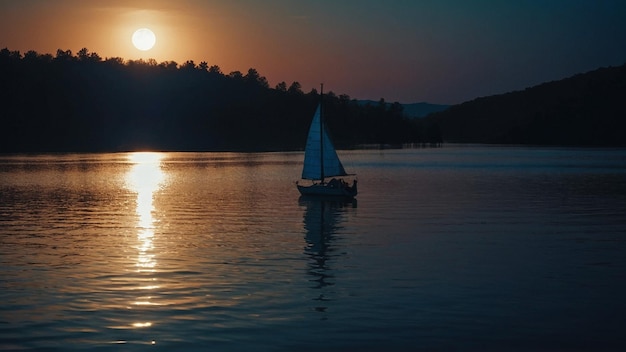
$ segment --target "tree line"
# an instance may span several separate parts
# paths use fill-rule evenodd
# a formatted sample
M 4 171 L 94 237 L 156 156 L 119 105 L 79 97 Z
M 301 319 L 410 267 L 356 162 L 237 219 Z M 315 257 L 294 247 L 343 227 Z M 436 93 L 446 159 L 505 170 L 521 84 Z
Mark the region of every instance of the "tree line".
M 266 78 L 253 68 L 244 73 L 237 71 L 224 74 L 219 66 L 190 60 L 180 64 L 174 61 L 157 62 L 153 59 L 125 60 L 119 57 L 104 58 L 84 47 L 74 55 L 70 50 L 57 50 L 56 55 L 14 51 L 5 48 L 0 51 L 0 87 L 4 93 L 0 97 L 0 152 L 57 152 L 118 151 L 146 149 L 167 150 L 227 150 L 250 151 L 273 150 L 298 150 L 303 148 L 311 119 L 321 96 L 315 88 L 305 93 L 298 82 L 288 84 L 281 82 L 271 89 Z M 382 99 L 376 104 L 361 105 L 347 95 L 330 92 L 323 96 L 327 126 L 338 147 L 345 148 L 361 144 L 440 143 L 441 133 L 436 123 L 430 120 L 405 118 L 400 103 L 388 104 Z

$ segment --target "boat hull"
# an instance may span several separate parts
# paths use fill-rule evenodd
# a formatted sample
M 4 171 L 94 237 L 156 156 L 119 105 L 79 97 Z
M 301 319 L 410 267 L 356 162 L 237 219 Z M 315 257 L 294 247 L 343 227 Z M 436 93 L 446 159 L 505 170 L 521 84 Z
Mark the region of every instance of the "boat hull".
M 355 197 L 357 193 L 356 185 L 352 186 L 336 186 L 328 184 L 314 184 L 309 186 L 297 185 L 297 187 L 301 195 L 306 196 L 334 197 L 351 198 Z

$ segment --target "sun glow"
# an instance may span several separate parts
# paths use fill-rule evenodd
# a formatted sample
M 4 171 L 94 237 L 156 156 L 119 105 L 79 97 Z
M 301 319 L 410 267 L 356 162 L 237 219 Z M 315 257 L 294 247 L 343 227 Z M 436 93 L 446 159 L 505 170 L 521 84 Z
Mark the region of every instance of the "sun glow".
M 156 37 L 154 33 L 150 29 L 146 28 L 137 29 L 133 34 L 131 39 L 134 46 L 138 49 L 144 51 L 150 50 L 154 46 L 156 42 Z
M 135 152 L 130 154 L 129 154 L 128 158 L 132 163 L 137 164 L 150 164 L 159 163 L 163 157 L 163 155 L 159 153 L 155 152 Z

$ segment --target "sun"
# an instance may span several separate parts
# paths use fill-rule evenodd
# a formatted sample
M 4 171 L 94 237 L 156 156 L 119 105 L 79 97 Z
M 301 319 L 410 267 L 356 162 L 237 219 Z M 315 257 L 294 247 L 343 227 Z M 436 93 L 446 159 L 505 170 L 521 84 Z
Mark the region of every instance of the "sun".
M 136 30 L 132 36 L 132 42 L 135 47 L 140 50 L 145 51 L 150 50 L 154 46 L 156 41 L 156 37 L 154 33 L 150 29 L 146 28 L 143 28 Z

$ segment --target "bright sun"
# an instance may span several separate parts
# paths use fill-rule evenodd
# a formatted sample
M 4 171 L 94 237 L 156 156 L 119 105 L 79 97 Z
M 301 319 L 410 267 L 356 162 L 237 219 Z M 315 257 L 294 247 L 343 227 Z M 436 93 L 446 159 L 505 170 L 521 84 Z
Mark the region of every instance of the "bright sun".
M 132 36 L 132 42 L 135 47 L 140 50 L 145 51 L 150 50 L 154 46 L 156 41 L 156 37 L 154 33 L 150 29 L 146 28 L 143 28 L 136 30 Z

